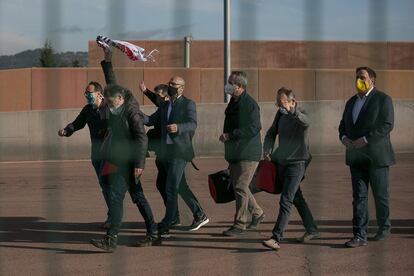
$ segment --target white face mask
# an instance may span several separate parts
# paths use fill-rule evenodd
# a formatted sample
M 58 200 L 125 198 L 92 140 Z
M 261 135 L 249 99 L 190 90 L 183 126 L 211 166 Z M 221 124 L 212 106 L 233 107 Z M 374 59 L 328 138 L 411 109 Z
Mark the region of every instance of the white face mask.
M 235 91 L 235 90 L 234 86 L 228 83 L 224 86 L 224 92 L 229 95 L 233 95 Z

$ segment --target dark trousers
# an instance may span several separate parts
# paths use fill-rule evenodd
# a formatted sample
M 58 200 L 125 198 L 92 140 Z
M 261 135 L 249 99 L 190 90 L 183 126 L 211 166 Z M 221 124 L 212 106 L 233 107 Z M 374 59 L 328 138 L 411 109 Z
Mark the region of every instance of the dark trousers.
M 293 203 L 297 209 L 307 232 L 314 233 L 318 231 L 311 212 L 304 198 L 299 185 L 305 173 L 305 161 L 301 161 L 285 165 L 278 165 L 278 181 L 282 181 L 282 190 L 279 203 L 280 207 L 278 217 L 274 228 L 272 232 L 273 238 L 279 242 L 283 239 L 283 232 L 288 223 L 292 204 Z
M 369 183 L 371 186 L 375 202 L 378 231 L 390 231 L 391 225 L 389 217 L 389 167 L 376 168 L 372 166 L 358 165 L 360 166 L 350 166 L 352 180 L 353 200 L 353 218 L 352 222 L 353 226 L 353 232 L 354 236 L 366 240 L 367 238 L 369 218 L 368 209 L 368 197 Z
M 163 173 L 162 174 L 158 173 L 157 175 L 156 182 L 156 186 L 163 200 L 165 207 L 167 202 L 166 187 L 166 175 L 167 174 Z M 162 171 L 163 169 L 161 158 L 156 157 L 155 162 L 158 172 Z M 188 186 L 186 181 L 185 174 L 183 174 L 183 176 L 181 180 L 180 187 L 183 186 Z M 179 220 L 180 216 L 178 207 L 177 206 L 177 211 L 174 217 L 173 221 L 175 221 Z
M 92 159 L 91 161 L 98 179 L 99 184 L 101 188 L 102 193 L 107 207 L 107 217 L 106 222 L 110 222 L 109 206 L 110 194 L 109 187 L 109 183 L 101 179 L 100 174 L 102 164 L 102 160 L 96 159 Z
M 126 192 L 129 191 L 132 200 L 137 206 L 145 222 L 147 233 L 154 235 L 157 229 L 150 206 L 144 195 L 141 182 L 135 183 L 131 183 L 131 178 L 128 173 L 119 168 L 117 172 L 104 177 L 103 178 L 109 182 L 110 192 L 110 204 L 111 226 L 106 233 L 109 235 L 114 236 L 118 234 L 122 223 L 123 213 L 123 202 Z
M 182 181 L 183 176 L 185 179 L 185 169 L 187 162 L 186 160 L 178 158 L 161 158 L 159 163 L 160 165 L 157 178 L 158 178 L 165 183 L 166 204 L 166 209 L 165 216 L 159 224 L 159 229 L 162 231 L 168 230 L 177 213 L 178 207 L 178 193 L 180 195 L 193 214 L 195 219 L 200 218 L 204 215 L 204 213 L 197 199 L 188 186 L 186 181 Z

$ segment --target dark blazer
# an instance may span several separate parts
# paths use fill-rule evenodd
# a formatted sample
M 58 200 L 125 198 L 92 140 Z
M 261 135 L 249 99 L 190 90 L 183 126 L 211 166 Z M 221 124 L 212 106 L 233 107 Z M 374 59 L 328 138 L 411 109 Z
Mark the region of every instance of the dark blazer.
M 162 158 L 171 158 L 169 157 L 179 158 L 190 161 L 195 157 L 192 141 L 197 125 L 197 121 L 196 106 L 194 102 L 184 96 L 180 96 L 173 104 L 169 120 L 167 118 L 169 102 L 162 102 L 156 112 L 150 116 L 146 116 L 145 122 L 147 126 L 153 126 L 159 123 L 161 131 L 161 145 L 160 150 L 157 155 Z M 173 149 L 173 153 L 169 152 L 167 157 L 167 146 L 166 142 L 167 136 L 167 124 L 178 124 L 178 132 L 173 134 L 168 134 L 174 143 Z
M 358 95 L 355 95 L 347 101 L 339 127 L 339 139 L 345 136 L 352 140 L 362 137 L 366 137 L 369 145 L 357 150 L 346 150 L 346 165 L 353 165 L 370 161 L 374 166 L 379 167 L 389 166 L 395 164 L 395 158 L 390 139 L 390 134 L 394 125 L 394 111 L 391 97 L 375 88 L 368 95 L 356 121 L 354 125 L 352 114 L 353 108 Z
M 262 146 L 260 132 L 261 128 L 260 115 L 260 110 L 258 105 L 254 99 L 245 90 L 239 97 L 237 101 L 233 98 L 230 101 L 225 111 L 225 117 L 223 133 L 229 133 L 229 140 L 225 142 L 225 159 L 230 163 L 236 163 L 240 161 L 258 161 L 261 159 L 262 151 Z

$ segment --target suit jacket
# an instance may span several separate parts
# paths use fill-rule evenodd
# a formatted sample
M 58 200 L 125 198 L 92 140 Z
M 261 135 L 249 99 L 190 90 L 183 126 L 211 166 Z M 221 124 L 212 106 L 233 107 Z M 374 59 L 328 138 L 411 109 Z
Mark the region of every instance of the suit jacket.
M 352 140 L 364 137 L 368 140 L 368 145 L 358 150 L 346 150 L 346 165 L 355 165 L 369 162 L 376 167 L 380 167 L 389 166 L 395 164 L 395 158 L 390 139 L 390 134 L 394 125 L 394 111 L 391 97 L 384 93 L 374 88 L 368 96 L 363 106 L 355 123 L 353 121 L 352 113 L 354 105 L 358 95 L 355 95 L 347 101 L 339 127 L 339 139 L 345 136 Z
M 173 103 L 171 113 L 168 120 L 168 112 L 169 102 L 162 102 L 156 112 L 150 116 L 146 116 L 145 123 L 148 126 L 152 126 L 158 124 L 160 125 L 161 133 L 161 143 L 160 150 L 157 155 L 162 158 L 171 158 L 169 157 L 179 158 L 190 161 L 195 157 L 192 141 L 197 125 L 196 105 L 193 101 L 183 96 L 181 96 Z M 166 141 L 167 137 L 167 124 L 178 124 L 178 133 L 168 134 L 174 143 L 173 152 L 167 152 L 167 145 Z

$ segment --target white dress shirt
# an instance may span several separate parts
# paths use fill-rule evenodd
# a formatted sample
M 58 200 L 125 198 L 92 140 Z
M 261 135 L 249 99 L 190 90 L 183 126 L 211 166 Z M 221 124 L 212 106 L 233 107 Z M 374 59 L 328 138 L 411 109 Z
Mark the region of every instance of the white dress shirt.
M 170 98 L 167 114 L 167 119 L 168 121 L 172 110 L 172 108 L 173 102 Z M 174 143 L 169 134 L 167 132 L 166 140 L 166 144 L 170 144 L 168 145 L 174 144 Z M 179 95 L 176 100 L 182 96 L 180 95 Z

